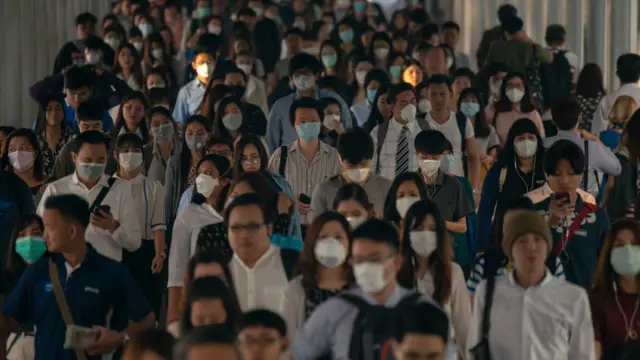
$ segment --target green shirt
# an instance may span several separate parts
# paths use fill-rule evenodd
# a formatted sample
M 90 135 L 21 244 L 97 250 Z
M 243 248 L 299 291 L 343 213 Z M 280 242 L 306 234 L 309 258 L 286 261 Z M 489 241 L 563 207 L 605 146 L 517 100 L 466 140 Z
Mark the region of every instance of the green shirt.
M 527 68 L 534 61 L 534 45 L 537 53 L 536 55 L 541 62 L 550 64 L 553 60 L 553 54 L 539 45 L 515 39 L 511 39 L 504 42 L 498 42 L 493 44 L 489 51 L 485 64 L 490 64 L 496 62 L 504 63 L 511 71 L 525 73 Z

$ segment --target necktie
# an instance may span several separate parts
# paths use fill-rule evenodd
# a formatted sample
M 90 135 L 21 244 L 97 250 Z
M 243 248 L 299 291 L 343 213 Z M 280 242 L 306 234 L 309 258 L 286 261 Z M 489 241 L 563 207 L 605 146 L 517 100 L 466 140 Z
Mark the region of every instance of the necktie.
M 409 130 L 406 126 L 403 126 L 397 142 L 395 176 L 400 175 L 408 171 L 409 153 L 409 142 L 408 138 Z

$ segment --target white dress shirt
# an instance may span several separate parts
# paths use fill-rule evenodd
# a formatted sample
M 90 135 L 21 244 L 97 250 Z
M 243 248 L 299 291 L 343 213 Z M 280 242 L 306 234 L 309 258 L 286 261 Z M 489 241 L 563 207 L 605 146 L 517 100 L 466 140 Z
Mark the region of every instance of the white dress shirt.
M 163 186 L 157 181 L 152 180 L 141 174 L 129 180 L 121 180 L 126 181 L 130 184 L 135 210 L 138 216 L 142 239 L 147 240 L 154 240 L 154 231 L 159 230 L 166 230 L 164 210 L 164 200 L 165 194 Z M 114 175 L 115 178 L 121 179 L 118 175 Z
M 584 289 L 553 276 L 548 272 L 541 284 L 524 289 L 516 282 L 511 271 L 509 275 L 496 278 L 496 285 L 490 318 L 489 343 L 492 360 L 571 360 L 575 359 L 586 360 L 595 360 L 593 327 L 588 296 Z M 471 348 L 478 344 L 482 336 L 481 328 L 486 288 L 486 279 L 479 286 L 475 296 L 474 312 L 467 343 Z
M 465 127 L 465 139 L 462 139 L 461 133 L 457 122 L 456 113 L 451 112 L 450 117 L 445 123 L 440 124 L 431 118 L 430 113 L 425 114 L 425 119 L 429 124 L 431 129 L 436 130 L 442 133 L 452 145 L 455 162 L 452 169 L 450 169 L 450 173 L 457 176 L 465 176 L 464 172 L 464 168 L 462 148 L 462 142 L 475 137 L 474 129 L 469 119 L 467 119 Z
M 206 226 L 223 222 L 223 217 L 210 205 L 206 203 L 198 204 L 191 203 L 179 212 L 173 225 L 171 245 L 169 255 L 168 283 L 166 287 L 183 287 L 185 274 L 190 260 L 195 251 L 199 234 L 201 229 Z
M 118 228 L 113 233 L 90 224 L 86 229 L 85 238 L 101 254 L 117 261 L 122 261 L 122 248 L 131 251 L 137 250 L 141 244 L 141 235 L 130 184 L 126 181 L 116 180 L 104 199 L 101 205 L 108 205 L 112 216 L 119 224 Z M 88 189 L 78 178 L 75 172 L 73 174 L 62 178 L 48 185 L 38 207 L 37 214 L 41 217 L 45 209 L 45 204 L 49 196 L 68 194 L 74 194 L 86 200 L 90 207 L 104 187 L 108 187 L 109 176 L 104 173 L 99 181 L 92 189 Z
M 371 134 L 374 144 L 374 149 L 375 153 L 371 165 L 374 170 L 380 160 L 379 168 L 380 170 L 378 174 L 392 181 L 395 179 L 396 163 L 396 155 L 398 144 L 398 139 L 404 126 L 393 118 L 389 120 L 389 127 L 379 155 L 377 152 L 378 148 L 378 133 L 379 125 L 372 130 Z M 418 165 L 414 146 L 415 138 L 422 130 L 416 120 L 406 124 L 409 130 L 408 139 L 409 152 L 408 171 L 414 172 L 418 169 Z
M 615 91 L 603 97 L 593 116 L 591 133 L 597 136 L 603 131 L 608 130 L 609 126 L 609 120 L 608 120 L 610 112 L 617 98 L 624 95 L 634 98 L 637 103 L 640 104 L 640 87 L 635 83 L 628 83 L 630 84 L 625 84 Z
M 305 308 L 306 296 L 305 291 L 302 285 L 302 275 L 300 275 L 291 280 L 283 292 L 281 298 L 279 310 L 285 321 L 287 326 L 287 336 L 290 342 L 293 343 L 295 335 L 300 327 L 302 326 L 305 320 Z
M 253 268 L 249 268 L 235 253 L 229 265 L 233 279 L 241 309 L 244 312 L 258 308 L 265 308 L 279 313 L 280 301 L 283 292 L 287 286 L 288 281 L 280 254 L 280 249 L 272 244 L 269 249 L 256 263 Z

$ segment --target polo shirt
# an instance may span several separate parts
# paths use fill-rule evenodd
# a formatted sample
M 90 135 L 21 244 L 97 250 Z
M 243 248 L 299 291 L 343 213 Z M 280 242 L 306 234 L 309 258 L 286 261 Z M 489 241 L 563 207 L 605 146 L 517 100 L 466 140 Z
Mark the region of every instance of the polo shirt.
M 439 170 L 434 184 L 426 184 L 427 197 L 436 204 L 442 216 L 445 221 L 455 222 L 467 216 L 472 213 L 473 209 L 469 199 L 466 195 L 462 186 L 458 179 Z M 424 176 L 421 175 L 424 182 Z
M 87 253 L 85 259 L 68 275 L 69 266 L 61 254 L 52 254 L 51 258 L 57 265 L 60 279 L 75 325 L 84 327 L 103 326 L 119 332 L 126 328 L 128 320 L 139 322 L 152 313 L 141 290 L 136 284 L 125 266 L 98 253 L 91 245 L 87 245 Z M 5 298 L 2 309 L 2 314 L 22 324 L 34 324 L 38 330 L 35 336 L 35 360 L 75 360 L 76 357 L 72 350 L 63 349 L 66 327 L 57 304 L 49 274 L 48 257 L 43 257 L 27 269 L 11 293 Z M 103 356 L 87 356 L 88 360 L 101 360 Z

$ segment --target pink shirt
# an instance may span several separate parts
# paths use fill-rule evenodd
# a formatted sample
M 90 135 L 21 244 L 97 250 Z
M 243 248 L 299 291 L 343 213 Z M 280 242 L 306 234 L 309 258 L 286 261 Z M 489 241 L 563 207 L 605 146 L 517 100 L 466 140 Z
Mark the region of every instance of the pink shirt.
M 501 147 L 504 147 L 504 143 L 508 136 L 508 133 L 512 125 L 518 120 L 522 118 L 527 118 L 533 121 L 540 133 L 542 138 L 546 137 L 543 124 L 539 113 L 535 110 L 529 113 L 523 113 L 516 111 L 512 111 L 508 112 L 500 113 L 496 116 L 496 120 L 495 127 L 500 140 Z

